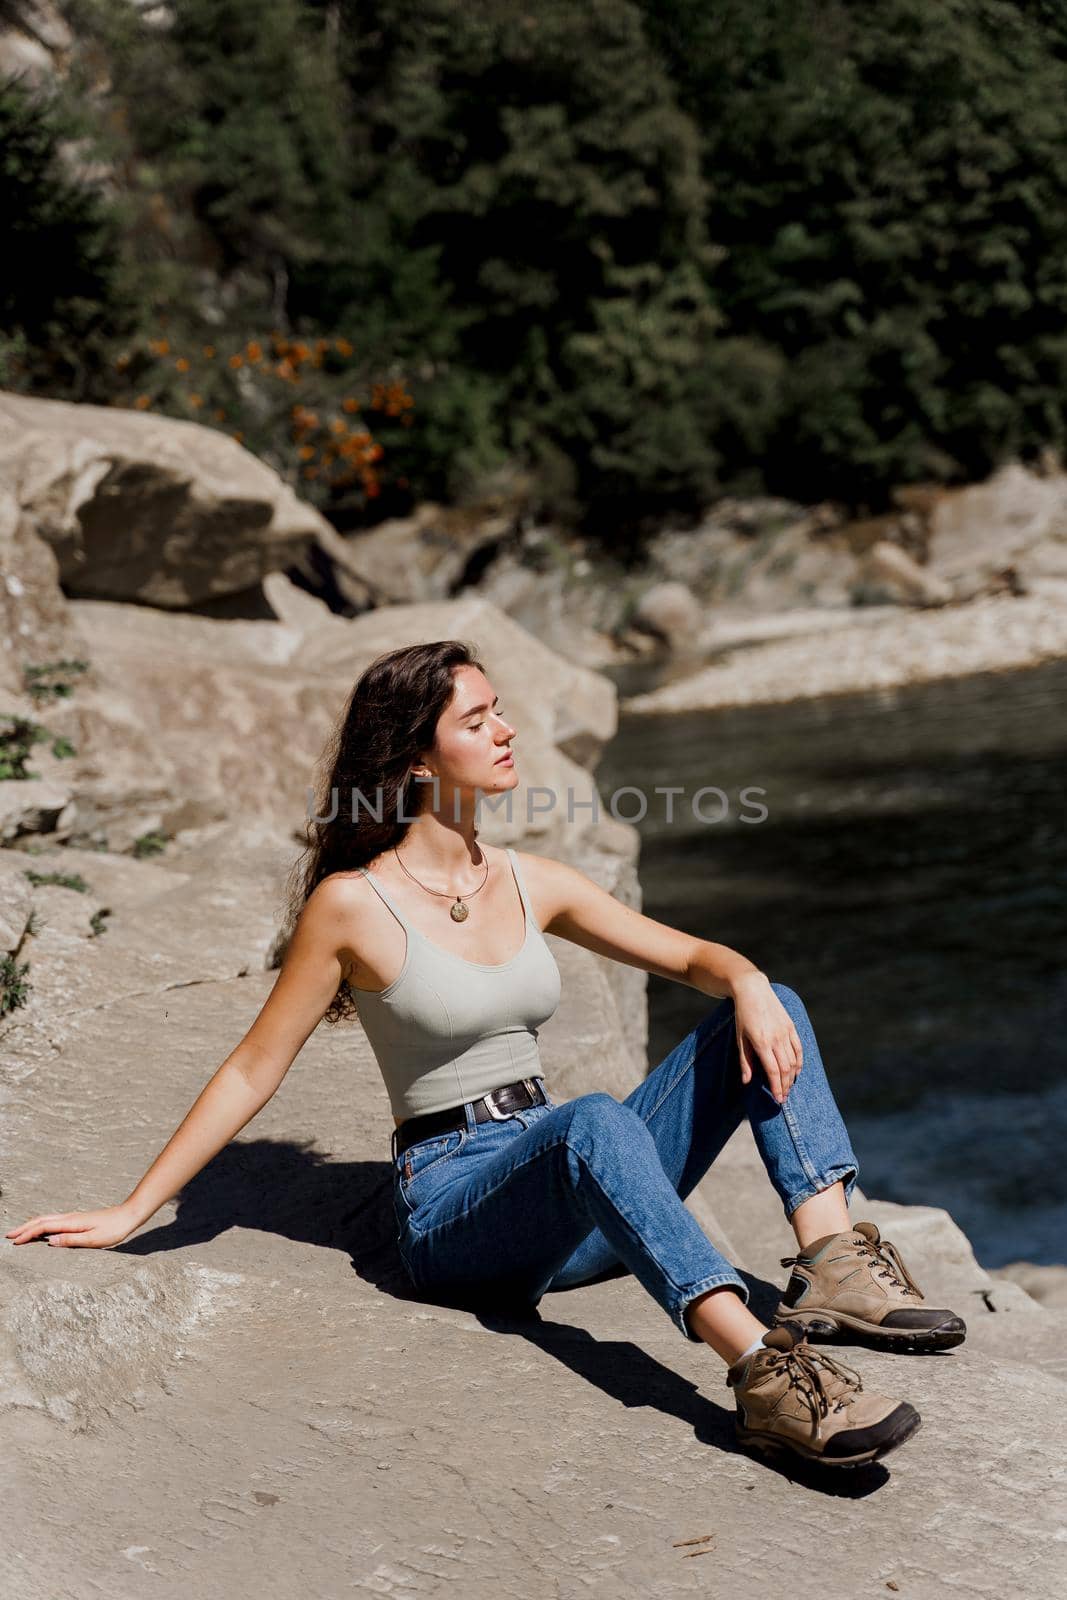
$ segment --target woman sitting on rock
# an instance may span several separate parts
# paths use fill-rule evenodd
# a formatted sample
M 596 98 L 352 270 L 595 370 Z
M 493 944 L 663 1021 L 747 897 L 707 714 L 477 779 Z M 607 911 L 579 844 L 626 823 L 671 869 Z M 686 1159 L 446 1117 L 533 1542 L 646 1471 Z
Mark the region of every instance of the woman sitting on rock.
M 48 1233 L 54 1245 L 108 1246 L 117 1243 L 185 1185 L 267 1103 L 319 1020 L 359 1012 L 394 1111 L 392 1188 L 401 1260 L 418 1290 L 534 1307 L 544 1294 L 631 1273 L 689 1341 L 705 1342 L 726 1362 L 741 1442 L 842 1467 L 874 1461 L 913 1435 L 921 1420 L 912 1406 L 867 1389 L 853 1370 L 812 1346 L 810 1338 L 858 1341 L 901 1352 L 955 1347 L 966 1335 L 959 1317 L 928 1305 L 896 1249 L 868 1222 L 851 1223 L 847 1209 L 858 1168 L 802 999 L 729 947 L 690 936 L 629 908 L 568 863 L 477 842 L 477 806 L 518 786 L 511 727 L 481 664 L 464 643 L 446 640 L 394 650 L 374 661 L 358 680 L 331 746 L 326 804 L 317 808 L 294 902 L 295 924 L 278 980 L 252 1027 L 126 1201 L 103 1211 L 37 1217 L 6 1235 L 18 1244 Z M 596 1091 L 559 1104 L 545 1090 L 536 1034 L 560 1001 L 560 974 L 543 932 L 693 987 L 716 1001 L 700 1022 L 624 1100 Z M 744 1117 L 799 1245 L 770 1331 L 748 1309 L 749 1287 L 683 1204 Z

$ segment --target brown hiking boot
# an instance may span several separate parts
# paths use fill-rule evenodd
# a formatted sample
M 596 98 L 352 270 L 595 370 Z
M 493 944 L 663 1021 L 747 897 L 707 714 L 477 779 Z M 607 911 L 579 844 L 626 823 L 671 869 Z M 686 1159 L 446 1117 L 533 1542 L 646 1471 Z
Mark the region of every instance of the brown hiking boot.
M 910 1438 L 920 1426 L 920 1416 L 911 1405 L 865 1389 L 857 1372 L 809 1346 L 798 1324 L 786 1324 L 765 1333 L 762 1347 L 729 1368 L 725 1382 L 734 1389 L 737 1408 L 736 1431 L 739 1443 L 770 1453 L 785 1450 L 823 1465 L 845 1467 L 871 1463 Z
M 873 1222 L 857 1222 L 851 1230 L 821 1237 L 791 1257 L 781 1258 L 781 1266 L 792 1266 L 792 1275 L 772 1320 L 776 1326 L 795 1321 L 814 1339 L 852 1337 L 858 1342 L 897 1352 L 949 1349 L 962 1343 L 966 1335 L 965 1323 L 953 1311 L 930 1308 L 893 1244 L 882 1238 Z

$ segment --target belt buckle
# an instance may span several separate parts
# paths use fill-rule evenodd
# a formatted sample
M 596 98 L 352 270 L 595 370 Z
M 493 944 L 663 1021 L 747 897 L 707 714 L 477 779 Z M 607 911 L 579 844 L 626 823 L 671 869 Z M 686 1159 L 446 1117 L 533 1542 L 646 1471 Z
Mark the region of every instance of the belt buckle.
M 493 1097 L 498 1091 L 494 1090 L 485 1094 L 483 1098 L 492 1120 L 509 1120 L 516 1112 L 504 1112 L 497 1107 Z M 522 1080 L 530 1096 L 530 1104 L 536 1099 L 536 1091 L 529 1078 Z M 528 1107 L 518 1107 L 517 1111 Z
M 513 1113 L 500 1110 L 497 1106 L 493 1097 L 497 1091 L 490 1091 L 483 1098 L 490 1115 L 493 1120 L 509 1120 Z

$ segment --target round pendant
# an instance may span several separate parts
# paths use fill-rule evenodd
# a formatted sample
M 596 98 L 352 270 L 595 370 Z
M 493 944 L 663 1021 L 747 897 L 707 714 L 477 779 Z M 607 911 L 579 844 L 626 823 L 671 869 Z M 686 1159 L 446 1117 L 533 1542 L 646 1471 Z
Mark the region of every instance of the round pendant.
M 469 909 L 462 901 L 457 899 L 457 900 L 450 909 L 450 913 L 453 920 L 460 922 L 466 919 L 469 914 Z

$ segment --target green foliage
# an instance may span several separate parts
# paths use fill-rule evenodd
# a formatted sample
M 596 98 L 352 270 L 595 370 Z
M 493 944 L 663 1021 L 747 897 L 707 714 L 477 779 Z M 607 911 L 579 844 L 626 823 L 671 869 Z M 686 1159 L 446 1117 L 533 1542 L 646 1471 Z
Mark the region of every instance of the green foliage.
M 139 836 L 134 842 L 132 853 L 136 858 L 144 858 L 164 853 L 169 836 L 165 832 L 158 830 L 151 830 Z
M 25 265 L 0 288 L 0 382 L 190 417 L 235 434 L 344 528 L 408 509 L 415 497 L 466 498 L 505 463 L 533 470 L 542 508 L 618 543 L 666 511 L 694 512 L 724 489 L 879 506 L 899 481 L 980 477 L 1001 460 L 1067 444 L 1067 11 L 1051 0 L 687 0 L 543 0 L 536 8 L 487 0 L 181 0 L 168 27 L 147 26 L 128 0 L 66 0 L 80 41 L 61 106 L 36 107 L 13 85 L 0 89 L 0 198 L 29 247 Z M 119 178 L 112 200 L 70 177 L 57 154 L 64 127 Z
M 35 701 L 46 701 L 51 699 L 70 698 L 74 685 L 65 677 L 58 674 L 78 674 L 88 670 L 89 662 L 79 659 L 64 659 L 55 662 L 36 664 L 25 663 L 23 669 L 23 680 L 27 692 Z
M 196 212 L 208 222 L 226 267 L 267 264 L 276 272 L 292 272 L 324 258 L 343 237 L 345 222 L 345 141 L 345 109 L 327 37 L 313 11 L 299 0 L 226 0 L 181 0 L 168 39 L 184 64 L 175 140 L 167 140 L 168 159 L 183 161 L 195 179 Z M 135 96 L 130 103 L 146 132 L 162 127 L 158 116 L 146 120 L 144 100 Z
M 0 720 L 0 780 L 26 780 L 40 778 L 40 773 L 27 769 L 26 762 L 34 745 L 51 740 L 51 753 L 58 758 L 65 758 L 76 754 L 76 749 L 65 736 L 54 736 L 48 729 L 32 720 L 18 715 Z
M 747 454 L 765 453 L 767 487 L 805 499 L 832 494 L 854 502 L 882 500 L 894 480 L 981 476 L 1003 458 L 1067 440 L 1067 20 L 1062 6 L 1041 0 L 885 0 L 876 8 L 856 0 L 662 0 L 646 1 L 647 26 L 704 138 L 704 170 L 713 187 L 708 229 L 727 252 L 712 281 L 731 333 L 782 366 L 779 418 L 766 413 Z
M 29 962 L 24 962 L 20 965 L 12 954 L 0 954 L 0 1016 L 5 1015 L 17 1008 L 26 1004 L 33 986 L 25 981 L 25 975 L 29 969 Z
M 325 21 L 303 0 L 184 0 L 168 28 L 146 27 L 126 0 L 71 0 L 75 30 L 107 57 L 112 115 L 98 126 L 97 151 L 123 174 L 127 252 L 139 277 L 144 314 L 137 330 L 116 349 L 108 400 L 128 408 L 161 412 L 226 430 L 341 525 L 361 520 L 382 489 L 383 471 L 377 464 L 392 446 L 406 442 L 411 422 L 402 371 L 386 366 L 365 333 L 358 304 L 342 293 L 327 307 L 317 291 L 337 274 L 343 283 L 351 250 L 347 145 L 349 114 Z M 405 507 L 411 501 L 402 466 L 393 460 L 388 484 Z M 85 104 L 95 96 L 89 71 L 74 69 L 71 90 Z M 295 424 L 299 415 L 320 418 L 318 429 Z
M 24 874 L 33 885 L 54 884 L 70 888 L 79 892 L 87 892 L 91 886 L 78 873 L 68 874 L 56 872 L 41 873 L 29 868 Z
M 106 367 L 113 337 L 134 324 L 134 303 L 121 267 L 122 247 L 117 217 L 105 200 L 87 184 L 72 177 L 64 153 L 75 146 L 81 125 L 59 101 L 32 96 L 14 76 L 0 81 L 0 207 L 7 243 L 0 281 L 0 384 L 22 390 L 43 386 L 72 398 L 84 398 Z
M 107 931 L 106 918 L 112 915 L 111 909 L 106 907 L 96 910 L 90 919 L 91 934 L 94 938 Z
M 356 195 L 375 242 L 376 278 L 364 281 L 367 302 L 380 295 L 391 264 L 411 251 L 447 290 L 444 320 L 437 299 L 422 305 L 418 274 L 390 293 L 390 318 L 412 352 L 424 349 L 436 364 L 493 376 L 501 393 L 491 446 L 539 463 L 551 510 L 577 509 L 606 520 L 712 491 L 715 462 L 708 435 L 719 414 L 718 392 L 707 382 L 705 365 L 717 323 L 702 273 L 715 260 L 704 235 L 704 193 L 695 128 L 675 107 L 669 81 L 646 45 L 638 8 L 628 0 L 594 0 L 582 7 L 555 0 L 528 11 L 503 0 L 467 7 L 448 0 L 375 0 L 348 7 L 346 74 L 359 109 Z M 442 426 L 434 386 L 416 392 L 417 413 Z

